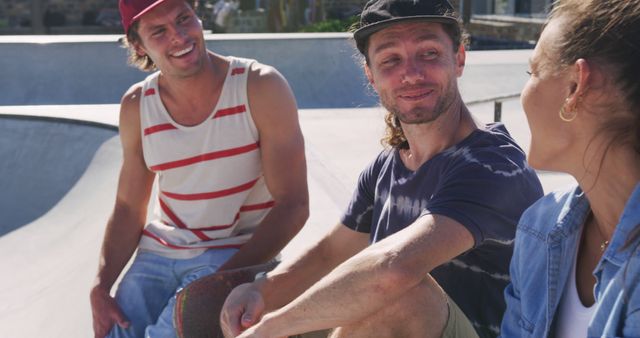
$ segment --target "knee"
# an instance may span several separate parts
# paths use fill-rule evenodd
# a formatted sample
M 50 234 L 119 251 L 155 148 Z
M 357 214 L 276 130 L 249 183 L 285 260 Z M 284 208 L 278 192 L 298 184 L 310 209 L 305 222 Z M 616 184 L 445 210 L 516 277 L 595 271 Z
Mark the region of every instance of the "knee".
M 432 318 L 434 322 L 446 320 L 448 313 L 447 297 L 444 291 L 432 277 L 428 276 L 416 286 L 406 292 L 394 302 L 376 312 L 372 318 L 379 321 L 388 318 L 386 321 L 393 323 L 398 323 L 398 319 L 413 318 L 419 322 L 426 318 Z
M 333 331 L 331 338 L 349 337 L 439 337 L 447 323 L 448 315 L 447 295 L 432 277 L 428 276 L 419 284 L 405 293 L 394 302 L 367 316 L 364 320 L 344 326 Z

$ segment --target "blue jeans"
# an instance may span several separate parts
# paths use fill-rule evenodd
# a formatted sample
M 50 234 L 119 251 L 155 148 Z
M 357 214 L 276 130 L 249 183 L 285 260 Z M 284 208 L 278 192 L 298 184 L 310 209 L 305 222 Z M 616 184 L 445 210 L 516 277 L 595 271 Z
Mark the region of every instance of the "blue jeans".
M 129 328 L 123 329 L 115 325 L 107 337 L 114 338 L 126 337 L 131 338 L 138 337 L 165 338 L 176 337 L 175 329 L 173 323 L 173 314 L 177 292 L 192 282 L 200 278 L 213 273 L 237 251 L 237 249 L 213 249 L 191 259 L 173 259 L 146 252 L 139 252 L 118 287 L 116 294 L 116 300 L 130 323 Z

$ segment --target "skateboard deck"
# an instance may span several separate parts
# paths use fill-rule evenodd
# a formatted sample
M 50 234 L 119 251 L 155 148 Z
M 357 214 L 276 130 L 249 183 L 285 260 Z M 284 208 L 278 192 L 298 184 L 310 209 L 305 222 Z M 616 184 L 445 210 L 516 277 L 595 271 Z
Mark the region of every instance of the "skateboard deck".
M 174 314 L 174 323 L 179 338 L 224 338 L 219 323 L 220 311 L 228 294 L 239 284 L 252 282 L 258 272 L 272 270 L 278 262 L 270 262 L 265 264 L 211 274 L 195 281 L 180 291 L 177 296 Z

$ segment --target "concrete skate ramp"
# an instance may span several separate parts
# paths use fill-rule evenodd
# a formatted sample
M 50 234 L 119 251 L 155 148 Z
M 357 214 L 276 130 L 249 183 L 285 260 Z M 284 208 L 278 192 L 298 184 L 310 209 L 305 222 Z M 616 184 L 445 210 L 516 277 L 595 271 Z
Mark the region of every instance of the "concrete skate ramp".
M 119 35 L 85 35 L 81 36 L 0 36 L 0 68 L 4 77 L 0 84 L 0 105 L 65 105 L 88 104 L 118 104 L 123 93 L 134 83 L 143 80 L 148 74 L 126 65 L 126 50 L 118 46 Z M 363 72 L 353 57 L 355 50 L 346 33 L 290 33 L 286 34 L 209 34 L 205 36 L 208 48 L 220 54 L 256 59 L 263 63 L 276 67 L 287 79 L 301 108 L 371 107 L 377 105 L 377 98 L 364 90 L 366 82 Z
M 0 156 L 3 160 L 0 164 L 0 172 L 3 178 L 0 182 L 0 214 L 5 216 L 0 219 L 0 236 L 35 220 L 54 206 L 72 187 L 85 171 L 97 149 L 107 139 L 117 134 L 116 130 L 65 120 L 44 118 L 0 116 Z
M 118 104 L 123 93 L 132 84 L 145 78 L 147 74 L 126 65 L 126 51 L 117 44 L 118 35 L 101 36 L 0 36 L 0 67 L 2 74 L 0 85 L 0 105 L 43 105 Z M 291 33 L 285 34 L 206 34 L 207 47 L 217 53 L 255 59 L 275 67 L 286 77 L 294 93 L 299 107 L 305 109 L 371 107 L 377 106 L 378 99 L 368 87 L 364 74 L 359 63 L 354 56 L 356 52 L 347 33 Z M 469 102 L 519 92 L 526 81 L 527 60 L 532 51 L 520 50 L 516 51 L 474 51 L 468 53 L 464 76 L 459 81 L 463 98 Z
M 116 127 L 55 118 L 0 116 L 0 154 L 3 160 L 0 165 L 1 183 L 0 196 L 1 230 L 0 237 L 0 270 L 3 276 L 0 280 L 0 337 L 89 337 L 91 330 L 91 318 L 88 295 L 97 264 L 99 248 L 105 225 L 113 205 L 121 157 L 121 149 Z

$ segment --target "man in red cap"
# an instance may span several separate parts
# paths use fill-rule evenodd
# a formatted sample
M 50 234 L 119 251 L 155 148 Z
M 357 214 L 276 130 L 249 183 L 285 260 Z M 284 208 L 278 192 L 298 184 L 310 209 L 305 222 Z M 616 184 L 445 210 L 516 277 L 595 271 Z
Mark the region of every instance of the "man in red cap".
M 358 50 L 362 53 L 365 73 L 387 111 L 387 148 L 361 173 L 355 194 L 339 224 L 295 262 L 284 261 L 272 271 L 252 283 L 238 286 L 227 299 L 220 319 L 227 336 L 256 337 L 282 337 L 310 331 L 333 328 L 332 337 L 366 338 L 435 337 L 497 337 L 505 305 L 502 293 L 509 280 L 508 269 L 517 222 L 522 212 L 543 194 L 534 171 L 527 166 L 524 154 L 501 124 L 481 125 L 476 123 L 462 100 L 457 84 L 466 63 L 459 23 L 448 0 L 371 0 L 361 13 L 360 28 L 353 33 Z
M 201 23 L 194 11 L 194 4 L 184 0 L 120 0 L 120 10 L 130 56 L 128 61 L 144 70 L 158 70 L 133 86 L 121 97 L 120 130 L 123 152 L 123 160 L 114 211 L 107 225 L 95 284 L 90 294 L 95 337 L 172 337 L 176 335 L 172 322 L 176 291 L 196 280 L 213 272 L 256 265 L 273 259 L 303 225 L 308 216 L 308 199 L 303 139 L 298 123 L 296 103 L 287 82 L 275 69 L 252 60 L 218 55 L 206 49 Z M 147 220 L 147 208 L 155 178 L 158 185 L 154 216 Z M 110 295 L 111 289 L 137 248 L 137 254 L 118 286 L 115 298 Z

